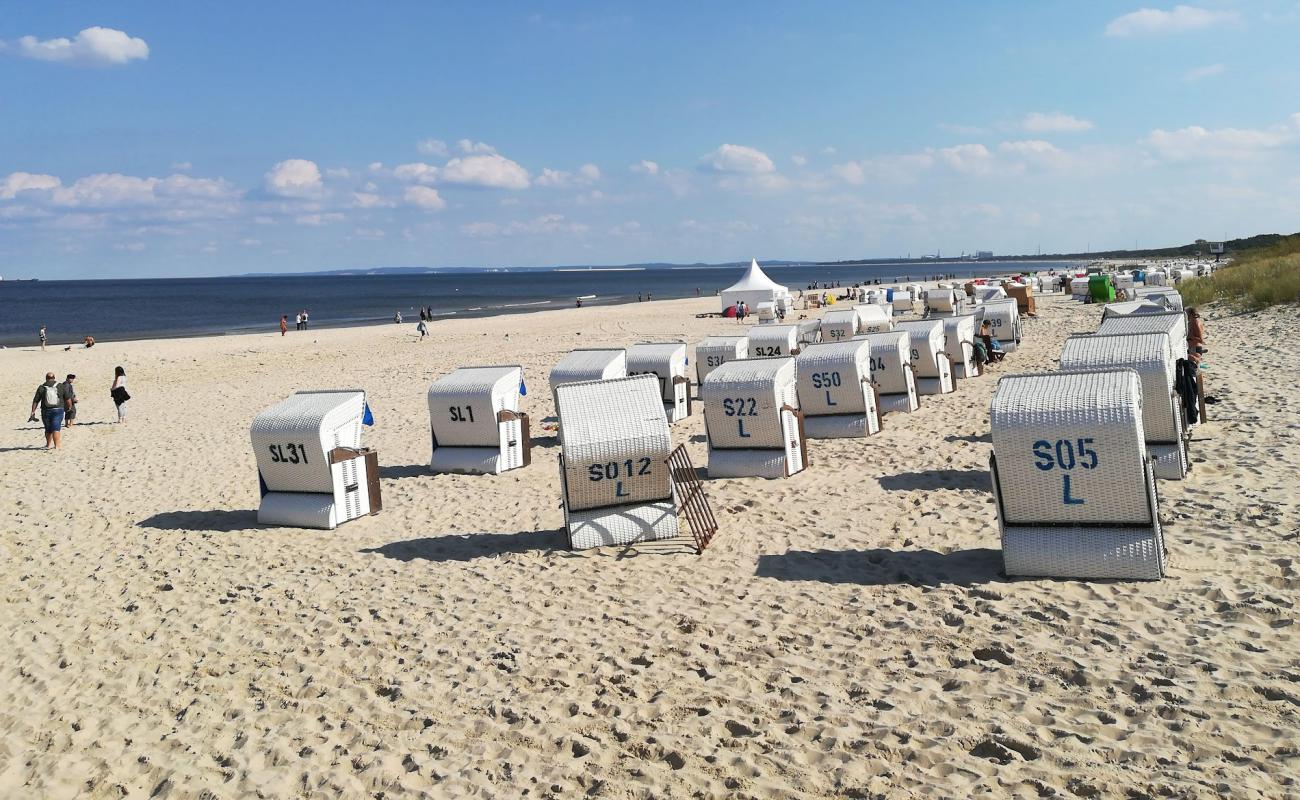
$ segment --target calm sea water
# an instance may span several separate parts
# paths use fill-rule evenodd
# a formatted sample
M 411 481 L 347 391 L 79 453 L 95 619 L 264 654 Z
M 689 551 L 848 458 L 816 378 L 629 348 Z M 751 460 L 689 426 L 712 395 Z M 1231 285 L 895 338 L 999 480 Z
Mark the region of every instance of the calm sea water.
M 88 334 L 100 341 L 277 330 L 280 315 L 309 310 L 312 328 L 390 322 L 399 309 L 406 320 L 415 322 L 420 306 L 431 306 L 438 317 L 463 317 L 573 307 L 576 296 L 595 295 L 586 305 L 635 302 L 639 291 L 660 300 L 711 294 L 734 283 L 744 269 L 728 268 L 683 268 L 625 271 L 544 271 L 425 275 L 325 276 L 16 282 L 0 281 L 0 346 L 36 345 L 38 328 L 44 323 L 51 343 L 78 342 Z M 764 267 L 770 277 L 794 291 L 812 283 L 839 281 L 842 285 L 907 277 L 920 278 L 947 271 L 962 277 L 1067 267 L 1068 263 L 983 262 L 976 264 Z

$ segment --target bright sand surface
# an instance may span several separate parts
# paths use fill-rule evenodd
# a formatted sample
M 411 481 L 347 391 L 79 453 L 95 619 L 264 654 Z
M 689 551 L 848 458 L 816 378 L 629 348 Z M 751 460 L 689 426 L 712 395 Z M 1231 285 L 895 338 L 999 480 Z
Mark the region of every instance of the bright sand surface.
M 411 325 L 108 344 L 89 350 L 0 350 L 0 394 L 10 399 L 8 423 L 0 426 L 0 797 L 647 797 L 1100 796 L 1285 797 L 1300 791 L 1300 639 L 1296 633 L 1300 354 L 1294 309 L 1209 319 L 1208 386 L 1222 401 L 1192 439 L 1195 468 L 1186 482 L 1160 482 L 1172 573 L 1157 584 L 1004 579 L 988 473 L 988 407 L 998 374 L 1050 370 L 1068 332 L 1095 330 L 1099 308 L 1044 298 L 1021 349 L 996 369 L 909 414 L 893 414 L 871 439 L 813 442 L 811 469 L 787 480 L 713 480 L 706 483 L 722 531 L 702 557 L 679 542 L 570 552 L 563 537 L 555 438 L 538 423 L 553 413 L 546 374 L 568 349 L 739 332 L 735 322 L 694 317 L 717 306 L 710 298 L 435 323 L 423 344 Z M 377 422 L 364 441 L 380 451 L 384 511 L 331 532 L 257 527 L 258 482 L 247 430 L 255 413 L 299 388 L 366 388 Z M 430 476 L 426 386 L 453 366 L 520 362 L 526 371 L 536 442 L 533 465 L 498 477 Z M 40 430 L 22 422 L 45 370 L 80 375 L 81 419 L 59 454 L 42 452 Z M 129 425 L 115 426 L 108 389 L 115 364 L 127 368 L 133 395 Z M 673 429 L 701 468 L 707 462 L 700 414 Z

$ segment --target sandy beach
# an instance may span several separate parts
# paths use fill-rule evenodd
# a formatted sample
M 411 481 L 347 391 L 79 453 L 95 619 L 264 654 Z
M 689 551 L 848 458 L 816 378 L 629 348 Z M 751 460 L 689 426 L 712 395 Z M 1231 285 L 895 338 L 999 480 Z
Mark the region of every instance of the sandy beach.
M 718 306 L 712 297 L 433 323 L 423 344 L 410 325 L 102 344 L 92 349 L 0 350 L 0 392 L 11 399 L 8 424 L 0 425 L 0 639 L 0 796 L 56 798 L 417 797 L 1290 797 L 1300 795 L 1300 645 L 1293 623 L 1299 597 L 1300 356 L 1294 307 L 1235 317 L 1210 309 L 1207 386 L 1220 400 L 1193 438 L 1194 469 L 1186 481 L 1159 483 L 1172 571 L 1161 583 L 1005 579 L 988 473 L 988 406 L 999 374 L 1051 370 L 1067 333 L 1096 329 L 1100 308 L 1042 297 L 1021 349 L 988 373 L 908 414 L 890 414 L 877 437 L 811 443 L 812 468 L 787 480 L 707 480 L 721 531 L 700 557 L 683 540 L 571 553 L 562 530 L 556 438 L 539 423 L 554 414 L 546 374 L 569 349 L 739 333 L 735 321 L 695 317 Z M 247 431 L 255 413 L 300 388 L 365 388 L 376 419 L 364 442 L 380 452 L 384 512 L 326 531 L 258 527 L 258 478 Z M 535 439 L 532 466 L 494 477 L 429 475 L 428 383 L 459 365 L 522 363 Z M 59 453 L 43 452 L 40 427 L 23 421 L 45 371 L 78 374 L 79 418 Z M 125 366 L 132 395 L 130 423 L 116 426 L 108 391 L 115 365 Z M 701 414 L 672 429 L 700 468 L 707 464 Z

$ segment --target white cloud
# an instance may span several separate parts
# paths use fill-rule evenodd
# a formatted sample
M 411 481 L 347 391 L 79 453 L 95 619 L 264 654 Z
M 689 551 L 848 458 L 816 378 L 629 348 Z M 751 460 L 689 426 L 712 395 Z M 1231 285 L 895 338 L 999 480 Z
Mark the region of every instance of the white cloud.
M 791 156 L 791 160 L 794 165 L 800 167 L 806 166 L 808 164 L 808 160 L 806 156 L 796 154 Z
M 1090 121 L 1059 112 L 1046 113 L 1038 112 L 1030 112 L 1022 121 L 1020 127 L 1027 132 L 1036 133 L 1063 132 L 1078 132 L 1092 129 L 1095 125 Z
M 40 41 L 33 36 L 24 36 L 13 43 L 0 43 L 0 52 L 11 52 L 21 57 L 39 60 L 89 66 L 104 66 L 127 63 L 133 60 L 146 60 L 149 54 L 149 47 L 143 39 L 132 37 L 119 30 L 101 27 L 91 27 L 82 30 L 72 39 L 62 37 Z
M 642 160 L 637 163 L 630 166 L 629 170 L 634 173 L 650 175 L 657 175 L 660 171 L 660 167 L 658 163 L 648 160 Z
M 988 149 L 982 144 L 964 144 L 946 148 L 935 151 L 936 156 L 944 163 L 955 171 L 970 174 L 981 174 L 989 171 L 992 155 Z
M 317 227 L 329 224 L 340 222 L 345 219 L 344 215 L 340 213 L 315 213 L 296 216 L 295 221 L 297 224 L 311 227 Z
M 549 235 L 566 233 L 576 235 L 583 235 L 589 230 L 585 224 L 570 221 L 560 214 L 546 214 L 529 221 L 513 221 L 504 225 L 492 222 L 477 222 L 465 224 L 460 227 L 461 232 L 474 238 L 491 238 L 526 235 Z
M 351 177 L 351 173 L 349 169 L 342 167 L 337 168 L 330 168 L 325 171 L 325 176 L 328 178 L 338 180 L 344 180 Z
M 402 181 L 429 184 L 436 182 L 439 170 L 435 166 L 420 162 L 415 162 L 399 165 L 393 169 L 393 176 Z
M 530 181 L 528 172 L 520 164 L 494 153 L 489 155 L 475 155 L 451 159 L 442 170 L 441 181 L 445 183 L 492 188 L 498 188 L 518 190 L 528 188 Z
M 462 153 L 469 154 L 494 154 L 497 152 L 494 147 L 482 142 L 475 142 L 468 139 L 460 139 L 457 143 L 457 147 Z
M 642 228 L 640 223 L 636 221 L 628 221 L 610 228 L 609 234 L 615 236 L 627 236 L 639 234 Z
M 1170 11 L 1146 8 L 1117 17 L 1106 26 L 1105 32 L 1107 36 L 1126 37 L 1167 34 L 1198 30 L 1235 22 L 1240 18 L 1236 11 L 1219 11 L 1183 5 L 1179 5 Z
M 371 192 L 352 192 L 353 205 L 358 208 L 388 208 L 396 205 L 393 201 Z
M 408 186 L 404 192 L 403 199 L 408 204 L 429 211 L 443 210 L 446 206 L 446 202 L 439 194 L 437 190 L 426 186 Z
M 20 192 L 56 189 L 61 183 L 60 179 L 51 175 L 22 172 L 14 172 L 4 178 L 0 183 L 0 200 L 12 199 Z
M 322 179 L 320 170 L 313 161 L 302 159 L 289 159 L 278 163 L 265 175 L 264 186 L 269 193 L 284 197 L 308 197 L 318 195 L 322 189 Z
M 441 157 L 446 157 L 449 153 L 449 149 L 446 142 L 433 138 L 428 138 L 417 142 L 417 151 L 423 154 Z
M 1225 72 L 1225 65 L 1221 63 L 1216 63 L 1190 69 L 1183 77 L 1189 82 L 1219 75 Z
M 770 157 L 761 151 L 748 146 L 729 144 L 724 144 L 702 158 L 701 169 L 718 173 L 735 174 L 758 174 L 775 172 L 775 167 Z
M 566 171 L 543 168 L 542 172 L 535 180 L 536 185 L 544 187 L 563 187 L 573 185 L 589 185 L 600 179 L 600 169 L 593 164 L 584 164 L 575 174 Z
M 1224 160 L 1245 160 L 1257 157 L 1265 152 L 1300 143 L 1300 113 L 1291 115 L 1284 123 L 1261 129 L 1237 128 L 1207 129 L 1200 126 L 1193 126 L 1171 131 L 1160 129 L 1155 130 L 1142 141 L 1160 158 L 1167 161 Z

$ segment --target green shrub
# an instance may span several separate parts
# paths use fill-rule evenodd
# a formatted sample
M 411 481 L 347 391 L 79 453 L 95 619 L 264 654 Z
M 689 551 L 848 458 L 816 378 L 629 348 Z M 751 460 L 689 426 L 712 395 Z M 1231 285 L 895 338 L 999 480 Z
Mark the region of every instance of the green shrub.
M 1178 286 L 1185 305 L 1194 306 L 1221 299 L 1237 309 L 1256 310 L 1276 305 L 1300 303 L 1300 234 L 1289 236 L 1270 246 L 1244 251 L 1236 255 L 1231 263 L 1208 276 L 1185 281 Z

